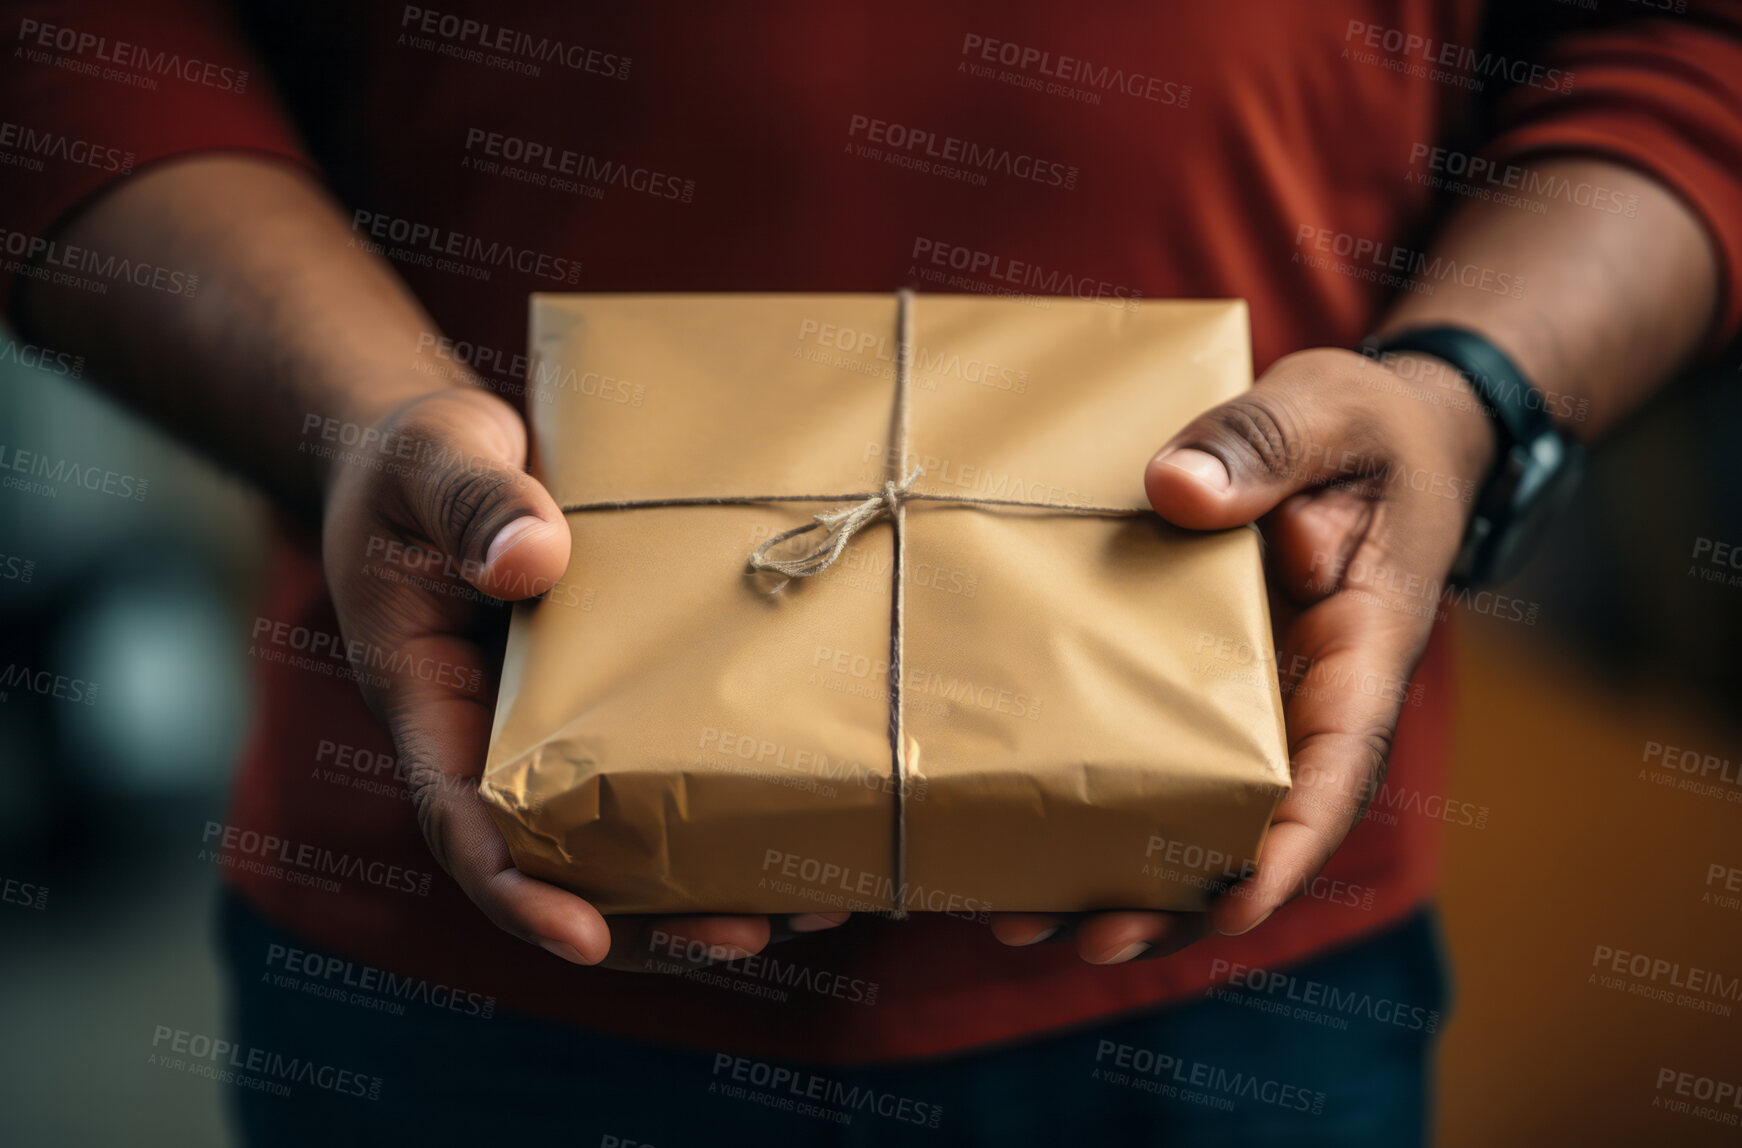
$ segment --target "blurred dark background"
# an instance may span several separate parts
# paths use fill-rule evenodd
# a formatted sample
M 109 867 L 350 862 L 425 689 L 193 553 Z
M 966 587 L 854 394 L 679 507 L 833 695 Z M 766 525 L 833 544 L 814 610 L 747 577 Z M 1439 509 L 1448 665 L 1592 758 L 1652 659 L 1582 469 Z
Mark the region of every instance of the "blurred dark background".
M 8 1038 L 0 1042 L 0 1144 L 224 1143 L 217 1085 L 183 1074 L 154 1073 L 146 1063 L 153 1025 L 171 1023 L 204 1032 L 219 1032 L 218 979 L 208 940 L 216 871 L 196 860 L 202 822 L 219 815 L 249 717 L 248 620 L 262 577 L 263 505 L 243 488 L 79 382 L 20 363 L 0 354 L 0 464 L 0 582 L 0 666 L 15 683 L 21 670 L 50 686 L 48 695 L 0 683 L 0 742 L 6 765 L 0 792 L 0 880 L 32 887 L 41 909 L 0 902 L 0 1011 Z M 143 500 L 87 489 L 72 476 L 74 467 L 146 481 Z M 39 455 L 61 481 L 33 475 L 34 457 Z M 91 1078 L 104 1079 L 105 1101 L 93 1104 Z M 44 672 L 66 680 L 57 699 Z M 18 347 L 11 334 L 0 329 L 0 346 Z

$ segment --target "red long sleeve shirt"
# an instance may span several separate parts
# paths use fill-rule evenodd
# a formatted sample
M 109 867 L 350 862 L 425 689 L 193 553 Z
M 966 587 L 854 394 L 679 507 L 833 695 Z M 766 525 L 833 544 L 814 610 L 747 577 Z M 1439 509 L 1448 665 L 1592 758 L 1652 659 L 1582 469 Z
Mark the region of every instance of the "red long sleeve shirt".
M 248 148 L 316 168 L 352 212 L 357 238 L 378 243 L 486 383 L 512 396 L 520 385 L 528 291 L 921 291 L 1248 299 L 1258 367 L 1296 348 L 1357 342 L 1400 286 L 1418 291 L 1471 270 L 1436 264 L 1424 253 L 1436 192 L 1628 210 L 1611 192 L 1541 181 L 1528 160 L 1549 151 L 1599 155 L 1646 170 L 1685 199 L 1706 225 L 1723 269 L 1721 342 L 1742 326 L 1742 5 L 1689 3 L 1685 14 L 1638 12 L 1612 26 L 1564 32 L 1536 56 L 1506 56 L 1481 42 L 1481 6 L 1449 0 L 1158 4 L 1090 14 L 1055 5 L 877 3 L 587 12 L 524 2 L 316 3 L 231 10 L 207 0 L 157 1 L 12 5 L 3 28 L 14 41 L 0 84 L 0 271 L 9 294 L 22 267 L 92 279 L 154 273 L 39 244 L 79 203 L 147 164 L 198 149 Z M 1231 964 L 1273 968 L 1384 926 L 1431 895 L 1441 825 L 1474 825 L 1486 812 L 1443 784 L 1451 685 L 1443 639 L 1434 641 L 1406 705 L 1387 784 L 1319 881 L 1249 936 L 1211 939 L 1172 959 L 1090 968 L 1067 947 L 1002 948 L 982 925 L 946 917 L 870 920 L 773 948 L 765 960 L 688 979 L 574 968 L 497 931 L 436 869 L 415 825 L 388 743 L 348 681 L 281 662 L 258 661 L 256 726 L 236 783 L 231 827 L 365 861 L 331 887 L 234 856 L 226 878 L 258 909 L 323 951 L 510 1007 L 644 1039 L 752 1054 L 853 1061 L 935 1054 L 1010 1039 L 1200 992 Z M 266 623 L 338 633 L 312 539 L 281 527 Z M 1452 136 L 1479 94 L 1516 83 L 1479 158 Z

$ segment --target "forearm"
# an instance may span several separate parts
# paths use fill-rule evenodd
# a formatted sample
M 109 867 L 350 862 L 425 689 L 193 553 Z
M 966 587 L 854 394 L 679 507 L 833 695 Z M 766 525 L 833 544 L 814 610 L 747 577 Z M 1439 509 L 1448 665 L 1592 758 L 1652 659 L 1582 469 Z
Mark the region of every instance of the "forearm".
M 199 276 L 191 297 L 117 282 L 105 295 L 31 279 L 21 279 L 19 313 L 25 326 L 48 344 L 86 356 L 89 374 L 99 385 L 210 456 L 247 476 L 295 512 L 313 515 L 330 476 L 325 439 L 308 429 L 328 418 L 363 427 L 414 396 L 456 384 L 415 368 L 434 325 L 387 264 L 357 248 L 340 210 L 311 179 L 284 164 L 242 156 L 195 156 L 148 170 L 115 187 L 73 218 L 55 239 L 102 254 Z
M 1548 408 L 1577 437 L 1589 439 L 1613 426 L 1689 363 L 1708 334 L 1718 302 L 1718 268 L 1711 242 L 1697 218 L 1681 201 L 1649 177 L 1608 161 L 1569 157 L 1544 161 L 1537 168 L 1543 176 L 1604 187 L 1620 198 L 1637 195 L 1637 212 L 1631 217 L 1554 197 L 1543 215 L 1491 202 L 1475 202 L 1456 212 L 1430 248 L 1427 256 L 1471 269 L 1465 277 L 1433 278 L 1433 293 L 1406 295 L 1380 329 L 1450 323 L 1479 331 L 1505 351 L 1542 392 L 1565 400 Z M 1582 411 L 1582 417 L 1565 418 L 1567 409 Z

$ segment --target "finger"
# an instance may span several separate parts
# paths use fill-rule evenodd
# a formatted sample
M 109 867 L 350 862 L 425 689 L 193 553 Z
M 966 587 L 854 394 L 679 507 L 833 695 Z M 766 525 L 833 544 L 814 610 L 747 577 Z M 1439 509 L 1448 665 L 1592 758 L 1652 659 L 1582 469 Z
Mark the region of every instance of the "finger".
M 612 946 L 603 966 L 624 971 L 679 973 L 717 963 L 740 960 L 759 953 L 771 942 L 771 927 L 768 917 L 757 915 L 701 915 L 693 916 L 617 916 L 608 918 Z
M 1076 946 L 1079 956 L 1088 963 L 1101 965 L 1120 964 L 1136 959 L 1170 955 L 1201 938 L 1208 928 L 1205 914 L 1137 911 L 1091 913 L 1079 922 L 1076 932 Z
M 716 961 L 735 960 L 760 952 L 769 941 L 770 926 L 765 916 L 736 916 L 664 918 L 639 917 L 605 918 L 582 897 L 520 873 L 476 788 L 476 767 L 467 772 L 465 755 L 448 756 L 440 749 L 480 742 L 474 761 L 482 762 L 481 740 L 487 733 L 489 711 L 472 698 L 420 697 L 403 711 L 403 750 L 413 805 L 434 855 L 471 899 L 500 928 L 575 963 L 641 971 L 661 965 L 695 967 Z
M 1327 480 L 1360 477 L 1379 448 L 1376 426 L 1349 387 L 1325 386 L 1324 371 L 1331 369 L 1330 355 L 1346 371 L 1339 352 L 1318 351 L 1289 357 L 1270 369 L 1253 389 L 1204 413 L 1175 435 L 1152 459 L 1145 473 L 1146 492 L 1160 516 L 1187 529 L 1226 529 L 1256 521 L 1291 494 Z
M 416 525 L 432 544 L 458 563 L 462 576 L 476 588 L 494 597 L 513 601 L 545 593 L 558 583 L 567 569 L 571 537 L 564 516 L 546 488 L 523 470 L 527 452 L 525 425 L 509 407 L 488 395 L 460 392 L 456 395 L 444 394 L 405 416 L 403 431 L 414 457 L 438 459 L 442 465 L 407 476 L 405 497 Z
M 486 698 L 424 688 L 412 690 L 389 691 L 387 716 L 405 771 L 413 809 L 434 856 L 472 901 L 500 928 L 576 964 L 598 964 L 611 948 L 610 932 L 603 917 L 590 903 L 572 893 L 524 875 L 515 869 L 507 846 L 476 790 L 492 713 Z M 433 636 L 408 642 L 405 649 L 412 658 L 454 659 L 461 656 L 456 639 Z
M 993 913 L 990 924 L 994 937 L 1007 946 L 1023 947 L 1061 938 L 1072 918 L 1064 914 L 1018 913 Z
M 850 913 L 811 913 L 777 920 L 755 915 L 732 915 L 641 917 L 623 916 L 606 918 L 612 935 L 611 950 L 603 966 L 628 971 L 678 974 L 713 964 L 740 960 L 759 953 L 771 945 L 803 935 L 837 927 L 850 918 Z
M 1267 552 L 1270 583 L 1294 606 L 1307 607 L 1325 599 L 1339 588 L 1342 574 L 1368 533 L 1375 510 L 1374 501 L 1363 494 L 1334 487 L 1324 487 L 1292 494 L 1264 520 L 1270 543 Z
M 770 918 L 771 932 L 768 943 L 772 945 L 786 942 L 804 936 L 826 931 L 840 926 L 850 919 L 852 913 L 842 912 L 827 913 L 810 913 Z
M 1302 612 L 1284 636 L 1282 658 L 1306 667 L 1287 697 L 1285 722 L 1290 734 L 1294 785 L 1275 811 L 1255 872 L 1214 904 L 1210 918 L 1217 931 L 1236 936 L 1256 927 L 1281 905 L 1306 891 L 1361 815 L 1362 806 L 1382 782 L 1408 679 L 1423 648 L 1431 621 L 1369 592 L 1351 593 L 1346 583 L 1340 592 Z M 1376 546 L 1370 539 L 1361 552 L 1370 552 Z
M 569 534 L 550 494 L 521 470 L 526 454 L 525 426 L 510 406 L 484 392 L 454 389 L 423 396 L 394 412 L 383 433 L 407 466 L 385 473 L 363 493 L 352 513 L 331 513 L 324 525 L 324 556 L 330 581 L 349 592 L 335 595 L 349 655 L 361 671 L 365 697 L 386 721 L 404 767 L 418 823 L 437 861 L 491 920 L 506 931 L 576 963 L 597 964 L 610 951 L 610 931 L 597 909 L 573 893 L 520 874 L 476 787 L 485 759 L 494 697 L 481 647 L 465 635 L 485 619 L 467 598 L 430 589 L 430 550 L 445 559 L 435 572 L 451 579 L 450 566 L 480 590 L 499 597 L 522 597 L 550 589 L 566 567 Z M 355 550 L 366 533 L 369 555 L 381 551 L 415 578 L 356 577 Z
M 785 930 L 795 934 L 808 934 L 822 931 L 842 925 L 850 919 L 851 914 L 846 912 L 835 912 L 831 913 L 810 913 L 792 916 L 785 920 Z

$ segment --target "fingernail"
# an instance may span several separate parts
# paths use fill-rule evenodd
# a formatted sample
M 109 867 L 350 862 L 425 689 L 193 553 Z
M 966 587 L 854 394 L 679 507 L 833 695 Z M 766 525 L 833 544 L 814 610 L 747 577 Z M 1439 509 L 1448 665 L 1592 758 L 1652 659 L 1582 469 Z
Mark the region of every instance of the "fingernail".
M 1041 943 L 1055 936 L 1059 931 L 1059 927 L 1055 926 L 1043 930 L 1027 940 L 1013 947 L 1025 947 Z
M 544 526 L 544 521 L 537 516 L 527 515 L 511 521 L 496 534 L 487 551 L 486 558 L 486 567 L 491 566 L 495 563 L 514 546 L 532 532 Z
M 848 919 L 848 914 L 831 914 L 811 913 L 792 917 L 788 922 L 788 927 L 793 933 L 810 933 L 838 926 Z
M 1175 451 L 1159 460 L 1164 464 L 1181 470 L 1211 489 L 1222 490 L 1229 487 L 1231 480 L 1228 471 L 1222 462 L 1214 456 L 1204 451 L 1188 448 Z
M 1227 936 L 1242 936 L 1252 931 L 1262 924 L 1274 913 L 1277 906 L 1273 906 L 1244 928 L 1233 932 L 1217 930 Z
M 1113 965 L 1128 962 L 1151 948 L 1150 942 L 1135 942 L 1115 953 L 1112 957 L 1097 963 L 1105 965 Z
M 574 947 L 568 943 L 541 937 L 535 937 L 536 942 L 547 951 L 567 961 L 580 965 L 587 965 L 591 963 L 586 961 Z

